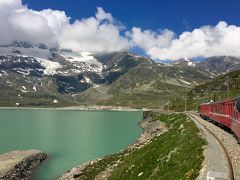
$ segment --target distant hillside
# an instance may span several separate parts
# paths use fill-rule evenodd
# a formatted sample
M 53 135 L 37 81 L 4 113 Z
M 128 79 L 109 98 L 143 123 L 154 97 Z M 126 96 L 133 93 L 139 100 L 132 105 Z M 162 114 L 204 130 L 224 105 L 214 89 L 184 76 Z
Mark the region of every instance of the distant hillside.
M 207 82 L 213 77 L 232 69 L 228 67 L 237 67 L 237 58 L 227 57 L 222 58 L 218 57 L 209 58 L 202 62 L 198 63 L 186 58 L 167 64 L 158 63 L 148 58 L 142 57 L 126 51 L 108 53 L 94 54 L 87 52 L 78 53 L 68 49 L 53 49 L 43 44 L 34 44 L 30 42 L 23 42 L 15 41 L 11 43 L 0 47 L 0 106 L 38 106 L 50 107 L 76 105 L 106 105 L 127 106 L 140 108 L 144 107 L 153 108 L 159 108 L 169 101 L 181 96 L 195 86 Z M 217 71 L 218 67 L 221 67 L 221 72 Z
M 186 98 L 187 106 L 187 110 L 196 110 L 199 104 L 209 101 L 209 100 L 222 101 L 227 99 L 228 93 L 227 88 L 228 90 L 228 81 L 229 83 L 229 97 L 232 98 L 240 95 L 240 70 L 238 70 L 220 76 L 215 78 L 210 81 L 194 87 L 183 96 L 181 97 L 176 98 L 175 100 L 171 101 L 170 106 L 171 109 L 179 111 L 183 111 L 184 109 L 185 100 Z
M 209 72 L 213 75 L 221 75 L 225 73 L 234 71 L 240 69 L 240 59 L 239 57 L 225 56 L 213 56 L 215 57 L 210 57 L 201 62 L 196 64 L 196 68 L 200 70 L 203 70 Z
M 182 94 L 192 87 L 203 82 L 205 82 L 210 79 L 204 72 L 199 71 L 192 67 L 188 67 L 176 65 L 175 66 L 156 63 L 152 61 L 148 61 L 139 64 L 121 76 L 115 81 L 111 84 L 107 85 L 106 84 L 91 88 L 86 91 L 79 94 L 74 97 L 78 99 L 78 102 L 83 102 L 87 104 L 92 102 L 96 102 L 101 105 L 114 105 L 136 107 L 140 107 L 159 108 L 167 102 L 173 98 L 178 96 Z

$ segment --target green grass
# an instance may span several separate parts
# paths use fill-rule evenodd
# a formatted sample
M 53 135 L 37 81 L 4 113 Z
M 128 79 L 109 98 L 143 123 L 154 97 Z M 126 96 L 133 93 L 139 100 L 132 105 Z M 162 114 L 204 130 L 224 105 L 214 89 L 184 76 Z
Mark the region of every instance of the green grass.
M 131 151 L 127 150 L 104 158 L 93 165 L 88 166 L 83 172 L 81 179 L 92 179 L 100 172 L 104 170 L 111 165 L 116 164 L 117 161 L 120 162 L 118 166 L 113 171 L 109 179 L 113 180 L 118 179 L 166 179 L 170 180 L 179 179 L 196 179 L 199 173 L 204 158 L 203 155 L 203 146 L 207 143 L 200 137 L 198 128 L 195 125 L 186 115 L 182 114 L 165 115 L 154 112 L 151 112 L 146 115 L 154 120 L 159 120 L 165 123 L 169 130 L 160 136 L 154 138 L 151 142 L 140 149 L 136 149 Z M 138 176 L 141 172 L 142 176 Z
M 197 110 L 198 105 L 204 102 L 211 100 L 220 101 L 224 101 L 227 99 L 228 95 L 227 87 L 228 81 L 229 79 L 229 98 L 233 98 L 239 96 L 240 94 L 240 70 L 238 70 L 215 78 L 210 81 L 200 85 L 196 86 L 189 91 L 183 96 L 182 97 L 180 96 L 171 101 L 170 108 L 171 110 L 180 111 L 184 111 L 185 102 L 184 98 L 186 97 L 187 101 L 187 110 Z
M 177 97 L 186 92 L 187 92 L 188 88 L 180 86 L 170 84 L 166 83 L 154 83 L 155 87 L 152 87 L 152 90 L 144 90 L 140 88 L 138 89 L 134 89 L 127 93 L 128 92 L 123 92 L 116 94 L 114 94 L 112 98 L 110 98 L 107 100 L 100 101 L 96 104 L 101 105 L 109 105 L 122 106 L 126 106 L 134 108 L 147 108 L 158 109 L 163 106 L 167 102 L 175 97 Z
M 57 95 L 53 95 L 45 93 L 40 93 L 32 92 L 22 93 L 18 91 L 10 89 L 11 90 L 7 91 L 0 90 L 0 93 L 2 93 L 2 96 L 0 96 L 0 106 L 3 107 L 16 107 L 16 103 L 20 103 L 19 107 L 53 107 L 51 108 L 58 107 L 63 107 L 75 105 L 74 102 L 69 102 L 71 101 L 66 100 L 61 97 Z M 58 100 L 58 103 L 54 104 L 53 101 L 54 99 Z M 18 96 L 18 94 L 21 94 L 21 96 Z

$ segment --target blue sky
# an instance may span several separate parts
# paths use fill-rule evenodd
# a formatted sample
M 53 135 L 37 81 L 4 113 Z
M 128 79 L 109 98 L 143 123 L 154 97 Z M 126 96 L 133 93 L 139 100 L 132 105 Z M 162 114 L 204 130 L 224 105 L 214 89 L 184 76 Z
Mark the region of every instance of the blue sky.
M 177 60 L 181 58 L 191 58 L 195 59 L 216 56 L 236 56 L 240 57 L 240 0 L 132 0 L 127 1 L 113 0 L 25 0 L 0 0 L 0 45 L 12 42 L 13 40 L 28 41 L 36 44 L 40 43 L 44 43 L 51 47 L 57 47 L 61 49 L 70 49 L 77 52 L 101 53 L 126 50 L 146 55 L 155 60 Z
M 178 34 L 182 33 L 184 31 L 190 31 L 195 28 L 205 25 L 215 25 L 220 21 L 225 21 L 230 24 L 240 25 L 240 0 L 127 0 L 80 0 L 23 0 L 23 4 L 28 4 L 28 7 L 36 10 L 40 10 L 49 8 L 59 10 L 64 10 L 68 16 L 69 16 L 74 20 L 93 16 L 96 10 L 96 7 L 102 7 L 106 12 L 110 12 L 116 19 L 124 24 L 129 29 L 134 26 L 140 27 L 143 29 L 150 29 L 154 30 L 167 28 Z

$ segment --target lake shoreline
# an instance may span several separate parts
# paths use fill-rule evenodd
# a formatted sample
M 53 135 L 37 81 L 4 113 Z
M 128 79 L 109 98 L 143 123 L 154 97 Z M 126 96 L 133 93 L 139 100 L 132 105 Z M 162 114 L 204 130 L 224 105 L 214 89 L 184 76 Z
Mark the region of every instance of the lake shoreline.
M 38 149 L 42 150 L 51 157 L 38 168 L 34 170 L 33 177 L 39 179 L 53 179 L 58 177 L 66 172 L 66 169 L 70 169 L 75 166 L 89 160 L 109 154 L 117 152 L 135 141 L 139 137 L 143 130 L 137 125 L 142 117 L 142 111 L 82 111 L 50 110 L 46 109 L 38 110 L 34 109 L 25 110 L 21 110 L 15 108 L 9 110 L 5 109 L 1 110 L 1 116 L 0 120 L 1 124 L 0 133 L 0 151 L 4 153 L 14 150 L 21 149 Z M 74 159 L 80 152 L 88 156 L 82 156 L 78 159 Z M 117 138 L 119 141 L 115 142 Z
M 0 110 L 29 110 L 27 109 L 34 110 L 53 110 L 66 110 L 87 111 L 105 111 L 103 110 L 110 111 L 148 111 L 153 110 L 155 109 L 142 108 L 140 109 L 127 107 L 117 106 L 70 106 L 68 107 L 0 107 Z
M 151 140 L 157 136 L 159 136 L 168 130 L 164 123 L 154 120 L 147 115 L 153 111 L 145 111 L 141 120 L 138 124 L 143 130 L 143 131 L 140 136 L 135 142 L 135 143 L 129 145 L 124 149 L 119 151 L 117 154 L 122 153 L 122 157 L 127 155 L 132 151 L 142 148 L 151 142 Z M 74 167 L 65 174 L 64 174 L 57 179 L 59 180 L 67 180 L 71 179 L 80 178 L 84 175 L 84 171 L 89 167 L 94 166 L 102 160 L 103 160 L 115 155 L 115 154 L 110 154 L 105 156 L 101 158 L 98 158 L 94 160 L 88 161 L 82 164 L 77 167 Z M 111 173 L 118 164 L 114 164 L 109 166 L 109 168 L 105 170 L 100 172 L 95 178 L 98 179 L 104 179 L 110 176 L 112 174 Z

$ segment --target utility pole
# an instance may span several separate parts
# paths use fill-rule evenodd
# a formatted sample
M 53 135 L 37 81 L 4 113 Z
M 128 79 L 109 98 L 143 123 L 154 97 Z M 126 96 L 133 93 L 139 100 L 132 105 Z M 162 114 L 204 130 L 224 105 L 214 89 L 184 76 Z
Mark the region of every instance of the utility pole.
M 228 75 L 229 71 L 227 69 L 227 97 L 229 100 L 229 88 L 230 90 L 229 85 L 229 73 Z
M 220 98 L 221 96 L 220 97 L 221 91 L 221 83 L 219 86 L 218 96 L 217 100 L 220 101 L 218 100 L 222 98 Z
M 227 96 L 228 100 L 230 95 L 229 94 L 230 87 L 229 89 L 229 77 L 227 75 Z
M 187 110 L 187 97 L 184 98 L 185 102 L 185 113 Z
M 169 106 L 170 102 L 168 100 L 168 112 L 169 110 Z

